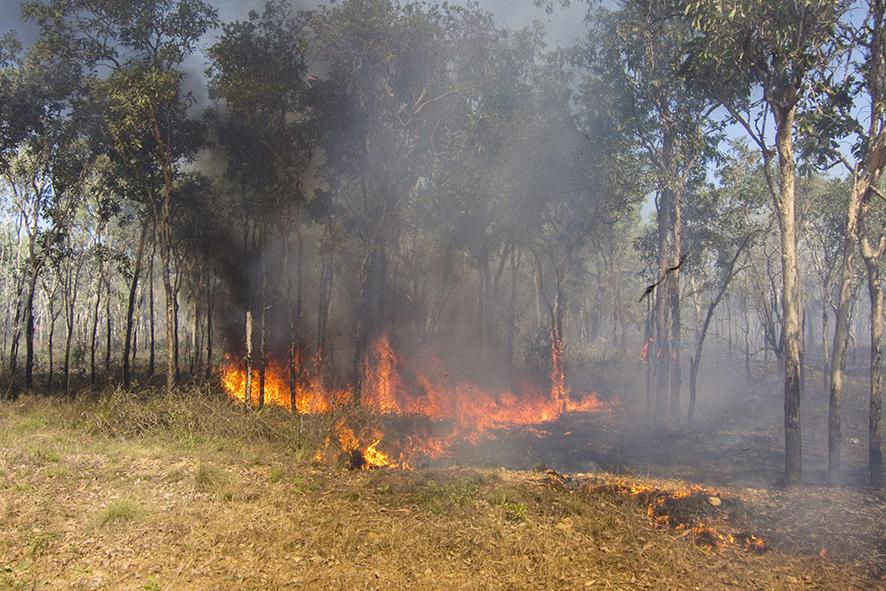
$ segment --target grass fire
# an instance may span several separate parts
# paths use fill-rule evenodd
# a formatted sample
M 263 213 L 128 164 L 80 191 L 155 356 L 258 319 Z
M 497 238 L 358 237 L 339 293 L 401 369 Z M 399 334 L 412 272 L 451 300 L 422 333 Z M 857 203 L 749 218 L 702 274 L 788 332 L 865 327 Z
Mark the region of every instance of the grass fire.
M 594 394 L 584 395 L 574 402 L 563 385 L 555 382 L 550 392 L 490 392 L 470 383 L 446 383 L 446 374 L 432 378 L 426 373 L 415 373 L 411 384 L 400 374 L 398 358 L 386 337 L 375 342 L 370 360 L 364 362 L 360 405 L 378 417 L 410 417 L 427 419 L 426 427 L 436 433 L 425 438 L 413 432 L 386 453 L 379 448 L 385 435 L 374 429 L 359 435 L 341 421 L 335 430 L 340 449 L 356 460 L 350 463 L 357 467 L 409 467 L 424 459 L 435 459 L 446 455 L 452 444 L 458 441 L 478 442 L 498 431 L 521 425 L 538 425 L 555 421 L 566 412 L 587 412 L 601 409 L 601 403 Z M 299 414 L 328 414 L 346 410 L 355 400 L 355 390 L 327 390 L 316 380 L 307 379 L 301 384 L 288 384 L 284 367 L 272 362 L 265 367 L 263 381 L 259 370 L 253 370 L 249 381 L 242 365 L 229 360 L 220 368 L 223 387 L 229 396 L 252 406 L 259 406 L 259 397 L 252 394 L 251 385 L 263 383 L 262 404 L 275 405 Z
M 883 486 L 884 292 L 886 237 L 886 0 L 7 0 L 0 15 L 0 590 L 531 589 L 886 589 L 886 491 Z

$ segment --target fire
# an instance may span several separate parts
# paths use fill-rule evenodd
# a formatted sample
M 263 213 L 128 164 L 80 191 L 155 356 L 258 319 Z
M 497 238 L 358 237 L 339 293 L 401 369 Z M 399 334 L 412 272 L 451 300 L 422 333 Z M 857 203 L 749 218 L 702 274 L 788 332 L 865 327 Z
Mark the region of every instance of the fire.
M 734 531 L 728 512 L 722 512 L 725 502 L 733 503 L 732 499 L 725 501 L 721 492 L 695 484 L 682 486 L 674 489 L 655 486 L 645 483 L 616 481 L 590 484 L 585 489 L 588 494 L 611 494 L 636 499 L 645 507 L 647 517 L 655 527 L 673 529 L 687 535 L 691 534 L 694 541 L 701 546 L 711 548 L 722 548 L 728 546 L 736 546 L 753 553 L 763 553 L 769 550 L 765 540 L 751 533 Z M 548 481 L 557 486 L 562 486 L 559 479 L 549 477 Z
M 587 412 L 601 409 L 601 403 L 593 393 L 573 401 L 563 379 L 561 360 L 556 358 L 551 390 L 529 389 L 519 393 L 508 391 L 492 392 L 471 383 L 451 383 L 447 373 L 432 363 L 423 372 L 406 375 L 388 339 L 383 337 L 376 342 L 363 364 L 363 379 L 359 398 L 362 407 L 380 417 L 411 417 L 424 419 L 432 427 L 426 435 L 411 433 L 396 441 L 394 446 L 400 450 L 395 461 L 389 453 L 378 449 L 385 437 L 377 432 L 357 434 L 344 423 L 337 424 L 335 431 L 339 446 L 344 452 L 359 454 L 364 467 L 386 466 L 409 467 L 417 456 L 432 459 L 445 456 L 454 444 L 460 441 L 475 443 L 494 435 L 494 431 L 551 422 L 568 412 Z M 296 383 L 294 409 L 287 368 L 272 360 L 265 370 L 265 403 L 296 411 L 301 414 L 326 414 L 345 407 L 354 400 L 354 389 L 333 390 L 325 388 L 318 380 Z M 223 388 L 233 398 L 246 403 L 246 370 L 229 358 L 220 370 Z M 259 369 L 253 368 L 249 405 L 255 406 L 258 402 Z

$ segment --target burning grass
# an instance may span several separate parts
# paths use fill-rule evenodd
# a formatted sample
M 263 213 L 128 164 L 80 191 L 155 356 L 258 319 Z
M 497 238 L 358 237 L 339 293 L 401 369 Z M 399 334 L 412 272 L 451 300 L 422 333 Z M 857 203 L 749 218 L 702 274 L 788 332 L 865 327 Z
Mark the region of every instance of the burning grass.
M 335 423 L 334 432 L 324 439 L 322 448 L 315 457 L 319 461 L 329 460 L 344 451 L 350 468 L 359 469 L 384 466 L 409 469 L 424 461 L 448 456 L 454 444 L 465 441 L 475 443 L 494 436 L 496 432 L 518 426 L 530 426 L 553 422 L 567 413 L 597 411 L 603 406 L 594 393 L 571 397 L 560 370 L 552 372 L 549 392 L 534 384 L 525 384 L 518 390 L 492 391 L 473 383 L 453 381 L 439 360 L 432 360 L 419 371 L 400 360 L 387 338 L 382 337 L 374 345 L 364 364 L 361 389 L 358 396 L 353 389 L 328 389 L 317 378 L 290 383 L 289 369 L 272 360 L 266 368 L 264 379 L 264 403 L 304 415 L 331 416 Z M 251 372 L 229 357 L 220 372 L 223 388 L 232 399 L 255 407 L 259 400 L 260 371 L 254 368 Z M 378 421 L 367 421 L 368 416 L 409 423 L 407 428 L 395 432 L 393 437 L 384 433 Z M 362 414 L 355 418 L 352 402 L 359 396 Z M 554 367 L 560 366 L 555 354 Z
M 557 488 L 576 491 L 589 497 L 604 496 L 630 500 L 642 507 L 651 523 L 658 528 L 675 530 L 683 536 L 689 536 L 698 545 L 712 549 L 721 549 L 727 546 L 734 546 L 750 552 L 761 554 L 769 550 L 767 543 L 758 535 L 741 529 L 745 514 L 741 501 L 727 496 L 719 490 L 686 483 L 665 487 L 658 483 L 647 483 L 635 481 L 621 481 L 613 478 L 582 480 L 574 480 L 570 477 L 548 470 L 546 474 L 546 483 Z

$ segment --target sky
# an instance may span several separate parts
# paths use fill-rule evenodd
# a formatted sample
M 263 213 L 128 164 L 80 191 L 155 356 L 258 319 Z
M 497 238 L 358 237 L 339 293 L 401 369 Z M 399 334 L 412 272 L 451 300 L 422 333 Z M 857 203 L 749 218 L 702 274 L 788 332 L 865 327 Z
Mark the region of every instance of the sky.
M 581 38 L 586 30 L 584 20 L 586 5 L 582 2 L 575 2 L 568 8 L 559 7 L 550 13 L 535 5 L 533 0 L 479 0 L 480 7 L 492 13 L 499 26 L 516 29 L 532 25 L 536 21 L 543 23 L 553 46 L 570 46 Z M 23 21 L 20 14 L 21 0 L 0 0 L 0 35 L 12 30 L 26 46 L 34 40 L 37 34 L 36 28 L 30 23 Z M 198 52 L 183 63 L 187 86 L 191 89 L 197 105 L 205 105 L 208 101 L 206 84 L 203 79 L 206 66 L 205 54 Z M 267 0 L 206 0 L 217 9 L 220 23 L 246 19 L 250 10 L 260 10 Z M 295 9 L 308 9 L 330 3 L 330 0 L 290 0 Z M 204 50 L 212 44 L 219 30 L 215 30 L 202 40 L 201 46 Z M 468 0 L 452 0 L 453 5 L 466 4 Z
M 543 8 L 535 7 L 533 0 L 479 0 L 479 5 L 494 14 L 498 23 L 502 26 L 510 28 L 519 28 L 529 25 L 536 20 L 543 23 L 551 36 L 553 43 L 560 45 L 569 45 L 582 35 L 585 29 L 583 20 L 585 9 L 583 3 L 578 2 L 567 8 L 558 8 L 551 14 L 546 14 Z M 35 33 L 33 26 L 22 22 L 20 15 L 21 0 L 0 0 L 0 34 L 10 30 L 15 30 L 25 42 L 32 40 Z M 224 22 L 245 18 L 250 10 L 261 8 L 266 0 L 207 0 L 218 9 L 220 20 Z M 328 2 L 323 0 L 291 0 L 294 7 L 301 8 L 311 8 Z M 450 4 L 467 4 L 464 0 L 454 0 Z

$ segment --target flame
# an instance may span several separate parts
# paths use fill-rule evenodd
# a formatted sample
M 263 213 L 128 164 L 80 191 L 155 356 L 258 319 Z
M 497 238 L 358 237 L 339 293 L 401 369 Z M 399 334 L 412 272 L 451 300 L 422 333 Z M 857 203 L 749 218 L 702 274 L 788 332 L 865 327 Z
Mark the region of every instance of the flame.
M 471 382 L 451 383 L 447 374 L 433 362 L 409 381 L 405 379 L 397 356 L 386 336 L 376 341 L 364 360 L 362 386 L 359 397 L 362 406 L 375 415 L 386 417 L 421 417 L 434 427 L 426 434 L 410 433 L 391 443 L 401 450 L 394 461 L 391 454 L 379 449 L 384 436 L 376 432 L 358 434 L 342 422 L 336 425 L 335 432 L 341 450 L 349 453 L 359 452 L 366 467 L 385 466 L 407 468 L 419 457 L 433 459 L 446 456 L 454 444 L 460 441 L 476 443 L 500 430 L 516 426 L 529 426 L 554 421 L 567 412 L 587 412 L 601 409 L 602 405 L 593 393 L 573 401 L 564 381 L 560 346 L 553 353 L 552 387 L 549 392 L 531 388 L 519 393 L 508 391 L 491 392 Z M 327 389 L 317 378 L 295 384 L 295 409 L 290 391 L 289 371 L 272 359 L 265 368 L 265 403 L 305 414 L 328 414 L 349 404 L 354 398 L 354 389 Z M 230 397 L 246 403 L 246 369 L 229 357 L 221 367 L 221 383 Z M 258 403 L 259 369 L 252 368 L 250 406 Z

